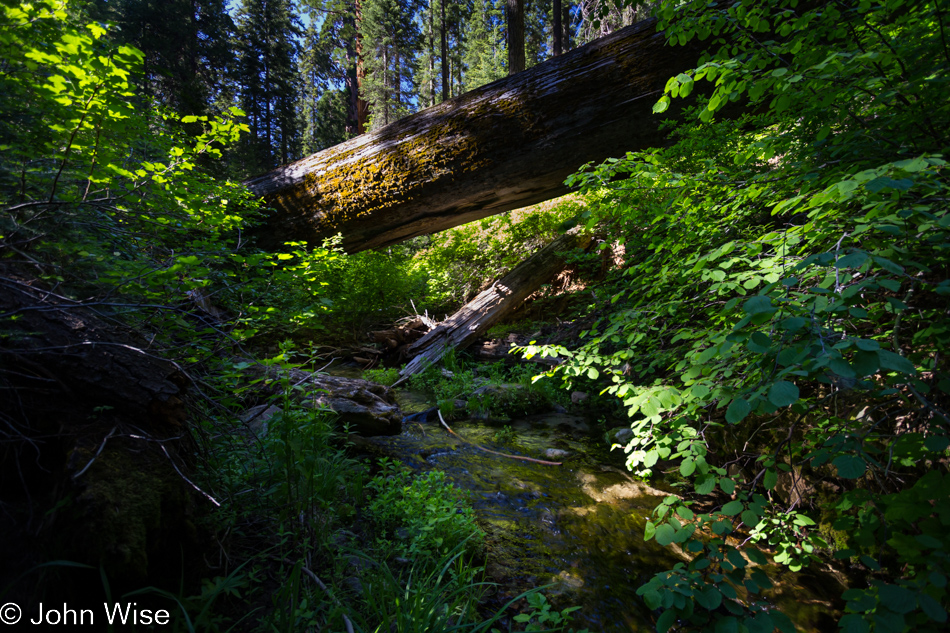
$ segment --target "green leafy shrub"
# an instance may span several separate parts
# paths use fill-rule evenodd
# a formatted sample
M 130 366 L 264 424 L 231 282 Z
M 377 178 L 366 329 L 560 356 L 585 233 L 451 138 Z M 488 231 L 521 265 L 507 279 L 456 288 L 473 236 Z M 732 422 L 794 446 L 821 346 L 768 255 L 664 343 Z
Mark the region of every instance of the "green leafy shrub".
M 465 494 L 448 481 L 442 471 L 433 471 L 413 477 L 408 469 L 395 461 L 384 459 L 380 461 L 381 471 L 366 487 L 377 495 L 367 506 L 380 537 L 390 542 L 398 555 L 413 557 L 438 557 L 466 542 L 468 551 L 480 551 L 482 534 L 476 523 L 473 510 L 466 503 Z
M 792 0 L 717 5 L 699 1 L 659 7 L 660 25 L 672 45 L 706 39 L 708 50 L 697 68 L 671 78 L 653 111 L 663 114 L 673 99 L 688 96 L 703 78 L 714 85 L 673 128 L 675 144 L 660 150 L 639 152 L 575 174 L 570 181 L 589 195 L 589 224 L 604 223 L 623 236 L 628 259 L 609 285 L 610 307 L 577 348 L 529 345 L 523 351 L 563 356 L 568 362 L 554 370 L 568 385 L 580 379 L 595 380 L 626 407 L 634 437 L 624 446 L 629 469 L 646 476 L 661 468 L 685 480 L 686 499 L 669 497 L 646 526 L 646 538 L 681 546 L 694 557 L 646 583 L 639 593 L 652 609 L 662 609 L 657 630 L 791 630 L 795 627 L 763 597 L 772 583 L 762 569 L 770 561 L 795 570 L 833 558 L 814 517 L 842 536 L 834 556 L 852 560 L 870 582 L 845 591 L 848 606 L 839 626 L 849 631 L 938 630 L 945 625 L 950 598 L 946 589 L 950 516 L 932 510 L 950 502 L 942 465 L 950 440 L 947 307 L 950 230 L 945 130 L 950 124 L 950 55 L 940 36 L 947 18 L 938 3 L 893 1 L 800 5 Z M 718 119 L 734 101 L 746 106 L 738 121 Z M 823 481 L 835 494 L 811 494 Z
M 491 281 L 500 277 L 563 232 L 562 226 L 567 220 L 580 212 L 583 203 L 570 196 L 551 203 L 545 203 L 517 211 L 493 216 L 434 235 L 428 247 L 415 255 L 414 259 L 417 269 L 424 271 L 428 279 L 426 297 L 430 310 L 450 309 L 467 301 Z
M 390 386 L 396 382 L 399 378 L 399 368 L 376 368 L 374 369 L 370 369 L 363 372 L 363 378 L 384 385 Z

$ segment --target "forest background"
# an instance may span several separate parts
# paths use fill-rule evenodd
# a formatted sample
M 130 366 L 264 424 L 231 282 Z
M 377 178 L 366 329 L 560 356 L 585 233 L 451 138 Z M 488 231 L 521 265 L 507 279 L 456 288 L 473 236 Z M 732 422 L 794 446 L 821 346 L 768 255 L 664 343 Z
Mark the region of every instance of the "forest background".
M 378 128 L 401 117 L 508 75 L 506 0 L 445 1 L 369 0 L 351 1 L 227 0 L 157 2 L 121 0 L 90 2 L 90 17 L 115 23 L 114 39 L 144 52 L 142 90 L 183 115 L 205 115 L 236 106 L 244 111 L 250 131 L 226 155 L 227 174 L 240 180 L 336 144 L 366 130 Z M 527 1 L 515 3 L 522 9 L 523 67 L 528 67 L 636 20 L 637 10 L 591 0 L 584 3 Z

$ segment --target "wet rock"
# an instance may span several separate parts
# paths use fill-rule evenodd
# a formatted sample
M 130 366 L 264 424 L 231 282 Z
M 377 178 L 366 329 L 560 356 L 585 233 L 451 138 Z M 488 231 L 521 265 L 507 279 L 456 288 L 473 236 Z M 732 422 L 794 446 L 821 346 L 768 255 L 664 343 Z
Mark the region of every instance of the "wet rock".
M 485 384 L 479 387 L 472 392 L 473 396 L 489 395 L 494 396 L 508 395 L 514 392 L 524 391 L 523 385 L 517 384 L 506 384 Z
M 552 429 L 571 435 L 575 433 L 585 433 L 589 432 L 589 426 L 583 417 L 568 414 L 558 413 L 551 413 L 549 414 L 540 414 L 527 417 L 524 419 L 532 424 L 542 424 Z
M 633 499 L 646 496 L 667 496 L 665 492 L 658 490 L 645 483 L 633 480 L 625 475 L 626 481 L 618 481 L 617 477 L 605 474 L 598 476 L 591 473 L 579 472 L 577 477 L 581 484 L 583 491 L 590 497 L 599 503 L 608 503 L 613 504 L 625 499 Z
M 274 405 L 261 404 L 253 407 L 249 409 L 239 418 L 249 431 L 259 438 L 266 436 L 270 419 L 276 415 L 282 413 L 282 409 Z
M 564 459 L 571 456 L 571 452 L 561 449 L 553 448 L 549 448 L 544 452 L 545 458 L 552 460 Z
M 340 426 L 348 426 L 351 432 L 364 436 L 395 435 L 401 433 L 403 416 L 395 400 L 395 392 L 389 387 L 358 378 L 335 376 L 294 369 L 288 371 L 270 367 L 266 368 L 256 365 L 249 368 L 248 375 L 253 378 L 268 377 L 261 391 L 266 395 L 273 396 L 284 393 L 291 386 L 289 395 L 297 404 L 311 408 L 332 410 L 338 414 Z
M 360 579 L 354 576 L 344 578 L 343 584 L 354 594 L 358 596 L 362 596 L 364 592 Z
M 558 587 L 559 593 L 563 591 L 576 591 L 585 585 L 584 580 L 577 572 L 566 570 L 560 572 L 554 581 L 560 583 L 560 587 Z
M 612 431 L 612 435 L 613 439 L 617 444 L 624 445 L 628 444 L 633 439 L 633 432 L 631 428 L 627 427 L 621 427 Z
M 331 409 L 339 415 L 339 422 L 343 425 L 348 425 L 352 431 L 364 436 L 387 435 L 396 435 L 401 432 L 403 416 L 396 403 L 392 388 L 360 379 L 312 374 L 304 389 L 305 400 L 303 404 L 314 408 Z

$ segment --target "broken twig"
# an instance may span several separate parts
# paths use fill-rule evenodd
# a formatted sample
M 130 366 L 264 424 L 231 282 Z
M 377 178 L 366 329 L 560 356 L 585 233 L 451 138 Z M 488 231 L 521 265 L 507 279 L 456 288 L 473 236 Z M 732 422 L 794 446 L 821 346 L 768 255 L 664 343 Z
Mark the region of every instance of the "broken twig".
M 488 453 L 513 459 L 550 466 L 560 466 L 563 462 L 556 462 L 541 460 L 533 458 L 503 453 L 491 450 L 469 441 L 461 437 L 449 427 L 442 416 L 441 411 L 437 410 L 438 416 L 442 424 L 448 432 L 460 440 Z

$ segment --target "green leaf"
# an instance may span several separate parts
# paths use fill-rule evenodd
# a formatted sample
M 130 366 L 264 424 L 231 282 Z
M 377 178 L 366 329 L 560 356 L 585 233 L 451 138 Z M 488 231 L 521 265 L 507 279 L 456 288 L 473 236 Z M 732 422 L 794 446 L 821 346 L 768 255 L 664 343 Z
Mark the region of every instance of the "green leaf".
M 841 455 L 833 460 L 833 465 L 837 468 L 839 477 L 850 479 L 856 479 L 860 477 L 865 473 L 867 466 L 865 460 L 860 457 L 853 455 Z
M 657 633 L 666 633 L 672 626 L 675 622 L 677 613 L 674 609 L 666 609 L 660 616 L 657 621 L 656 627 Z
M 710 611 L 716 610 L 722 604 L 722 593 L 715 587 L 710 587 L 704 590 L 699 591 L 694 594 L 697 603 L 704 608 Z
M 740 513 L 744 509 L 744 505 L 742 501 L 737 500 L 733 500 L 723 506 L 720 512 L 728 516 L 733 516 Z
M 644 592 L 642 596 L 647 606 L 650 610 L 655 610 L 660 607 L 662 603 L 661 598 L 658 592 L 653 590 Z
M 775 626 L 769 614 L 767 613 L 760 613 L 752 617 L 746 619 L 746 624 L 750 633 L 773 633 Z
M 794 384 L 788 381 L 776 381 L 769 389 L 768 399 L 773 404 L 779 407 L 788 406 L 798 401 L 799 397 L 799 388 Z
M 855 378 L 857 375 L 853 368 L 845 360 L 838 358 L 830 360 L 828 367 L 832 371 L 837 375 L 846 378 Z
M 851 363 L 851 366 L 859 377 L 869 376 L 877 372 L 880 366 L 879 356 L 877 352 L 859 351 L 854 356 Z
M 868 258 L 868 254 L 863 251 L 856 251 L 840 258 L 834 265 L 838 268 L 859 268 Z
M 753 315 L 759 314 L 772 313 L 776 311 L 776 308 L 772 306 L 771 299 L 766 296 L 756 296 L 747 300 L 743 305 L 743 310 L 746 314 Z
M 691 459 L 686 459 L 681 462 L 680 467 L 680 474 L 684 477 L 690 476 L 694 472 L 696 468 L 696 464 L 695 460 Z
M 839 628 L 842 633 L 869 633 L 869 623 L 863 616 L 856 614 L 846 614 L 839 622 Z
M 767 490 L 773 490 L 777 482 L 778 477 L 776 471 L 772 469 L 767 469 L 764 476 L 764 485 Z
M 652 468 L 657 462 L 659 458 L 659 454 L 657 450 L 653 449 L 654 450 L 647 451 L 644 457 L 643 462 L 644 467 L 648 468 Z
M 726 420 L 731 424 L 736 424 L 747 416 L 751 411 L 751 406 L 745 399 L 737 398 L 730 403 L 726 413 Z
M 721 616 L 716 621 L 714 633 L 738 633 L 738 620 L 733 616 Z
M 659 114 L 665 112 L 668 108 L 670 104 L 670 97 L 667 95 L 663 95 L 654 105 L 652 109 L 653 113 Z
M 670 525 L 665 523 L 656 527 L 655 536 L 655 540 L 662 546 L 667 546 L 672 543 L 675 535 L 675 529 Z
M 881 602 L 885 604 L 887 608 L 897 613 L 903 614 L 908 613 L 917 607 L 917 595 L 906 588 L 894 585 L 884 585 L 879 588 L 879 594 Z
M 725 493 L 730 495 L 734 493 L 735 489 L 735 481 L 730 478 L 719 478 L 719 486 Z
M 924 445 L 928 450 L 936 452 L 941 452 L 945 450 L 950 443 L 950 438 L 938 435 L 934 435 L 929 437 L 924 441 Z
M 882 368 L 887 369 L 909 375 L 916 375 L 916 369 L 913 364 L 906 358 L 888 350 L 879 349 L 877 353 Z
M 699 475 L 696 480 L 694 485 L 694 489 L 697 494 L 705 495 L 711 493 L 716 484 L 716 477 L 710 473 Z
M 750 528 L 754 528 L 759 522 L 759 516 L 754 511 L 750 510 L 746 510 L 741 513 L 741 520 Z
M 752 563 L 759 565 L 763 565 L 767 564 L 768 560 L 764 554 L 759 550 L 755 548 L 749 548 L 746 550 L 746 554 Z
M 948 614 L 944 607 L 930 596 L 924 593 L 919 593 L 918 598 L 920 607 L 931 620 L 941 623 L 947 622 Z
M 747 345 L 750 350 L 760 353 L 767 353 L 771 348 L 771 341 L 768 336 L 761 332 L 754 332 L 751 336 L 748 344 Z

